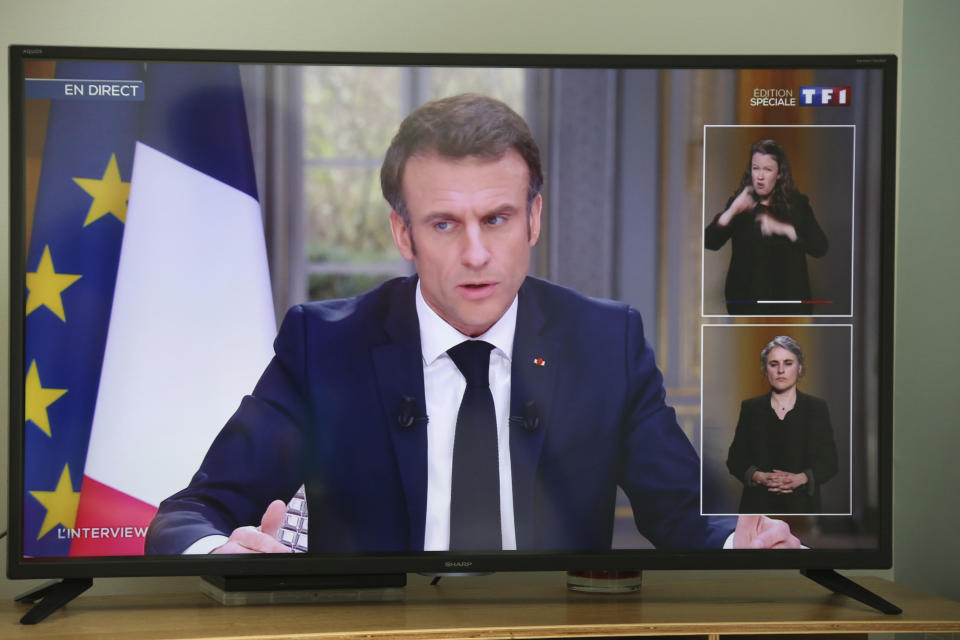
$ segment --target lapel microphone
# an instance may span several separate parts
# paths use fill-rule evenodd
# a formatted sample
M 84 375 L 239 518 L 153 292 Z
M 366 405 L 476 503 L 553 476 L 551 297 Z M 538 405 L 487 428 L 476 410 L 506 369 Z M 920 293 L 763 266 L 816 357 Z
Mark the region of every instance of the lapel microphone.
M 539 428 L 540 424 L 540 416 L 535 400 L 529 400 L 523 403 L 521 416 L 510 416 L 509 421 L 511 425 L 521 426 L 526 430 L 531 432 Z
M 523 403 L 521 416 L 509 416 L 509 424 L 522 427 L 528 431 L 534 431 L 540 427 L 540 415 L 535 401 L 530 400 Z M 402 428 L 407 429 L 418 423 L 424 423 L 429 420 L 426 416 L 418 417 L 414 415 L 416 407 L 414 398 L 407 395 L 402 395 L 398 410 L 397 421 Z
M 427 416 L 418 417 L 414 415 L 416 407 L 415 400 L 412 396 L 402 395 L 398 411 L 397 421 L 400 426 L 405 429 L 411 428 L 414 424 L 427 422 Z

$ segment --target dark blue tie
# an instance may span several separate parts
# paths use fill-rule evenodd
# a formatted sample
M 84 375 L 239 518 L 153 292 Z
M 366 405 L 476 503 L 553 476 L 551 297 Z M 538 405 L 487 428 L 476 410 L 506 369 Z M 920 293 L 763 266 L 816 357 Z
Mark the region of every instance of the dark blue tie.
M 453 456 L 450 519 L 450 550 L 497 550 L 502 549 L 499 496 L 499 469 L 496 414 L 488 377 L 490 353 L 493 347 L 488 342 L 471 340 L 463 342 L 446 351 L 466 379 L 467 384 L 457 417 Z

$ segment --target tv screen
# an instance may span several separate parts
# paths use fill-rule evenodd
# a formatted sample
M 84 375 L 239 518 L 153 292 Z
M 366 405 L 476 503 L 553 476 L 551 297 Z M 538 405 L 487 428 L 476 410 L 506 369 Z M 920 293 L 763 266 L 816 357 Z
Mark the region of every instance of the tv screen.
M 655 568 L 860 568 L 889 566 L 891 555 L 891 393 L 896 61 L 893 56 L 793 57 L 672 57 L 253 52 L 12 47 L 11 53 L 11 533 L 9 572 L 12 577 L 368 573 Z

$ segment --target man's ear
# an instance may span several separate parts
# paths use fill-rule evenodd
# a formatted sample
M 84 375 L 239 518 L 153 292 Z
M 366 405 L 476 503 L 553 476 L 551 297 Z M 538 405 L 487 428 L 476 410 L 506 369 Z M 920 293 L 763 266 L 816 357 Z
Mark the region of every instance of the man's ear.
M 542 200 L 542 195 L 538 193 L 531 204 L 528 219 L 528 232 L 529 246 L 532 248 L 537 242 L 540 234 L 541 226 Z
M 394 242 L 399 252 L 404 259 L 410 261 L 414 259 L 414 250 L 411 232 L 399 214 L 395 211 L 391 211 L 390 216 L 390 224 Z

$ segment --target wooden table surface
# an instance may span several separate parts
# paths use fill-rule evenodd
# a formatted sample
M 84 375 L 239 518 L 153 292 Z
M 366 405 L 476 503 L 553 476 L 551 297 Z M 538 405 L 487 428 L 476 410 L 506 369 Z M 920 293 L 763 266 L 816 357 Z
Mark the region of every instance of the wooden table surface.
M 836 595 L 802 577 L 712 580 L 706 571 L 702 580 L 661 578 L 645 580 L 641 592 L 622 595 L 583 594 L 566 590 L 564 574 L 504 574 L 466 578 L 446 578 L 433 587 L 422 576 L 413 576 L 395 601 L 225 606 L 200 593 L 116 596 L 82 596 L 35 626 L 19 625 L 18 620 L 30 607 L 10 601 L 0 604 L 0 638 L 30 638 L 110 639 L 233 638 L 342 638 L 359 639 L 402 638 L 544 638 L 691 634 L 711 638 L 724 634 L 931 632 L 960 634 L 960 602 L 936 597 L 877 578 L 861 578 L 856 581 L 905 610 L 902 615 L 885 615 L 844 596 Z

